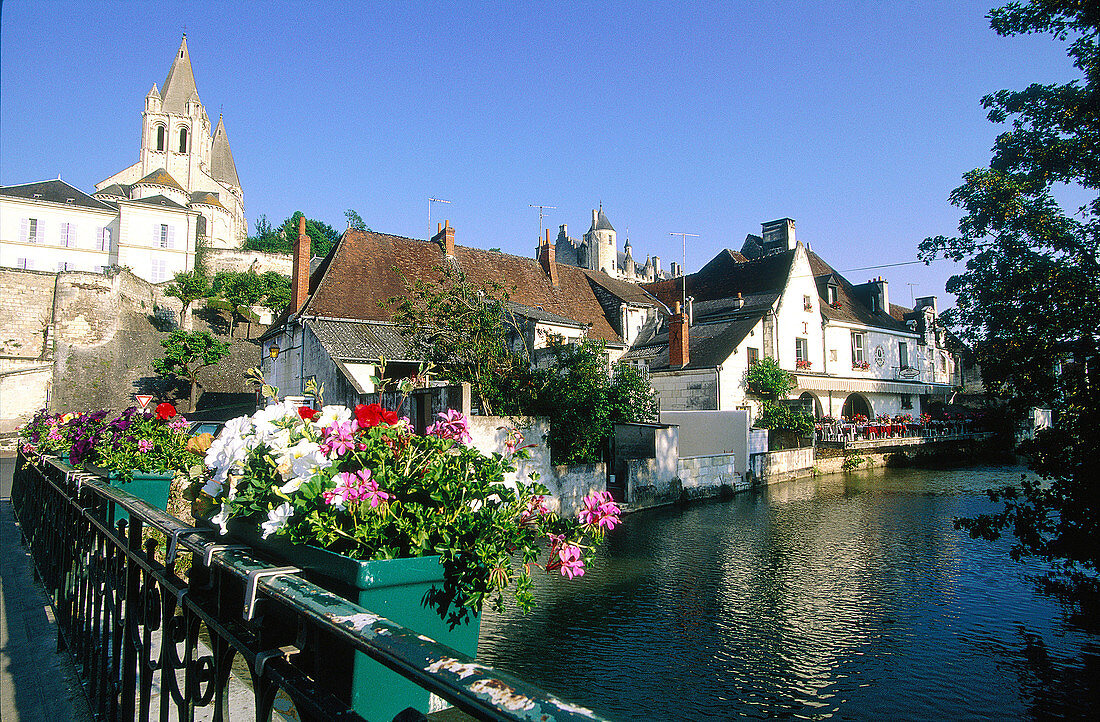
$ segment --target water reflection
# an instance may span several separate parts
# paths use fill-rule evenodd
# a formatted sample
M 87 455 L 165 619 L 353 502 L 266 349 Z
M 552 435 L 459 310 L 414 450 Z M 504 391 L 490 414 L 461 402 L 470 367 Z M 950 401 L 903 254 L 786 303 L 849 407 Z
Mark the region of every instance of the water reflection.
M 540 578 L 536 591 L 540 605 L 528 617 L 512 612 L 484 617 L 480 658 L 617 719 L 716 719 L 738 717 L 976 719 L 1082 714 L 1096 695 L 1096 640 L 1068 624 L 1055 603 L 1036 594 L 1023 575 L 1032 570 L 1007 560 L 1007 545 L 975 541 L 952 529 L 951 518 L 988 507 L 982 489 L 1018 478 L 1018 472 L 984 469 L 946 472 L 870 472 L 776 485 L 729 501 L 632 515 L 605 545 L 594 568 L 578 583 L 552 577 Z

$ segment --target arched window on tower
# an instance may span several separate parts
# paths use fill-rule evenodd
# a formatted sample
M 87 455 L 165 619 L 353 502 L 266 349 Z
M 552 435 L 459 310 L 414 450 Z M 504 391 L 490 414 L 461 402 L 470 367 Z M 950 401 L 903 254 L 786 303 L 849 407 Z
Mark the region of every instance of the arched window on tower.
M 183 153 L 187 152 L 188 133 L 187 128 L 181 128 L 179 136 L 179 152 Z
M 162 152 L 166 150 L 166 145 L 167 137 L 166 128 L 162 125 L 158 125 L 156 129 L 156 150 Z

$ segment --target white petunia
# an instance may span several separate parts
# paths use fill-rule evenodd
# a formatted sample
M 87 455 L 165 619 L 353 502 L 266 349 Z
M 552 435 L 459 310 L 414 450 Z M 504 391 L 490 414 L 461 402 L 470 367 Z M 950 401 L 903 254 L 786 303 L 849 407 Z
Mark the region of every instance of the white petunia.
M 261 524 L 262 534 L 262 538 L 266 539 L 270 535 L 284 528 L 293 514 L 293 508 L 288 501 L 273 509 L 268 512 L 268 521 Z
M 210 518 L 211 523 L 212 523 L 220 528 L 220 534 L 224 536 L 227 532 L 227 524 L 229 516 L 229 510 L 226 504 L 222 504 L 217 514 Z

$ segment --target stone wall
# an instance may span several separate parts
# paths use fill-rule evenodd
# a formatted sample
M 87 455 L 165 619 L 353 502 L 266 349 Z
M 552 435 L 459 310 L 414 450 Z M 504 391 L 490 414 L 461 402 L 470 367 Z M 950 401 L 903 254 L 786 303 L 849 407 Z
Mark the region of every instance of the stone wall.
M 751 485 L 743 474 L 738 473 L 735 454 L 721 454 L 716 455 L 681 458 L 678 463 L 679 475 L 684 494 L 688 498 L 703 498 L 717 495 L 724 485 L 734 491 L 747 490 Z
M 657 393 L 661 410 L 712 410 L 717 409 L 718 390 L 716 373 L 712 368 L 698 371 L 673 371 L 652 373 L 650 379 L 652 387 Z
M 749 463 L 750 472 L 758 483 L 769 484 L 812 475 L 814 473 L 815 451 L 813 447 L 795 449 L 789 449 L 756 454 L 751 457 Z
M 0 372 L 31 368 L 48 356 L 54 293 L 58 274 L 5 268 L 0 268 L 0 332 Z
M 230 249 L 210 249 L 206 255 L 208 273 L 212 276 L 220 271 L 243 272 L 251 268 L 259 274 L 269 271 L 274 271 L 288 277 L 292 275 L 293 258 L 291 254 L 278 254 Z
M 52 364 L 40 363 L 22 369 L 0 372 L 0 433 L 10 432 L 32 417 L 37 410 L 43 407 L 48 396 L 52 378 Z

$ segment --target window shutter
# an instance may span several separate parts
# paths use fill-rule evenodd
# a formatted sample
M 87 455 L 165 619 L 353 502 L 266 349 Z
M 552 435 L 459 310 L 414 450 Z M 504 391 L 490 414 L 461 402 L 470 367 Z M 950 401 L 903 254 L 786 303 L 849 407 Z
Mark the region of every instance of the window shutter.
M 20 237 L 20 242 L 28 242 L 29 234 L 29 219 L 25 218 L 21 220 Z
M 167 248 L 171 249 L 175 247 L 174 244 L 174 226 L 168 226 L 167 239 Z

